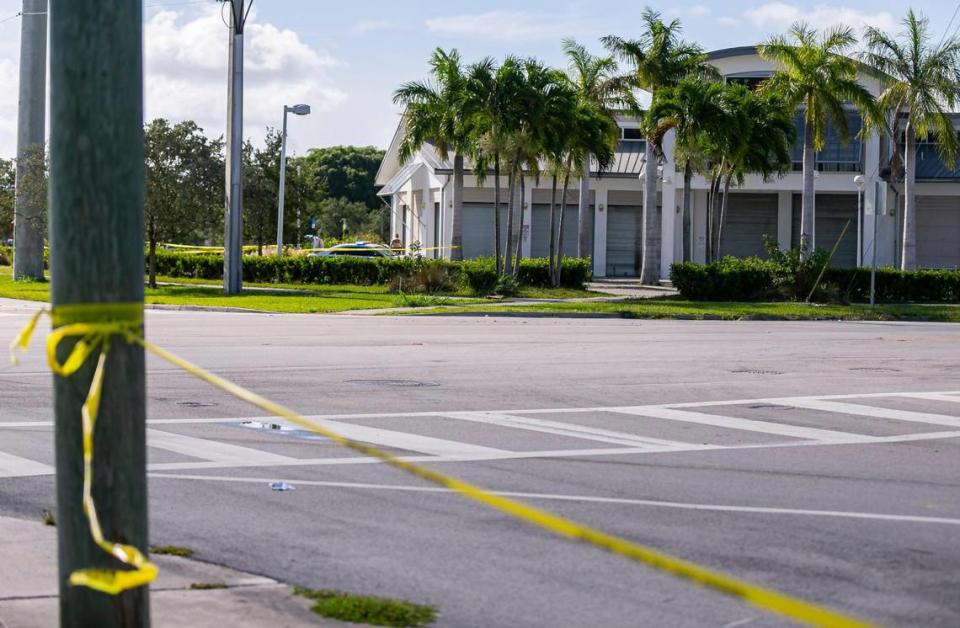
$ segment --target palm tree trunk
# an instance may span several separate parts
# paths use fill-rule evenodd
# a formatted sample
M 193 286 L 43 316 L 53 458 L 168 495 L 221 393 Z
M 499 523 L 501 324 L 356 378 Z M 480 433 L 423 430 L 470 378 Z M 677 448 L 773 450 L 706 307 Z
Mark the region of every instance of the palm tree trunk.
M 515 259 L 513 271 L 513 276 L 517 277 L 519 273 L 519 268 L 522 257 L 522 249 L 526 207 L 525 206 L 525 177 L 521 171 L 520 178 L 519 211 L 519 224 L 515 254 Z
M 684 174 L 683 203 L 683 214 L 682 218 L 683 228 L 683 261 L 692 261 L 694 256 L 693 236 L 691 206 L 692 196 L 692 180 L 693 172 L 691 164 L 688 159 L 685 164 Z
M 517 159 L 515 159 L 510 168 L 509 191 L 509 196 L 507 212 L 507 227 L 505 249 L 505 258 L 503 270 L 503 274 L 507 276 L 511 275 L 513 270 L 512 245 L 514 228 L 513 227 L 515 211 L 515 196 L 517 176 Z
M 729 198 L 729 194 L 733 173 L 729 173 L 725 176 L 722 202 L 719 221 L 717 239 L 717 253 L 718 257 L 722 257 L 722 239 L 723 229 L 727 212 Z
M 564 232 L 564 218 L 567 202 L 567 195 L 569 187 L 570 171 L 571 160 L 568 157 L 564 170 L 564 174 L 560 212 L 559 219 L 557 243 L 555 271 L 555 275 L 553 283 L 554 287 L 560 287 L 562 276 L 562 271 Z
M 556 208 L 557 178 L 556 171 L 552 177 L 550 209 L 549 210 L 549 269 L 551 282 L 555 276 L 555 265 L 556 243 L 557 236 L 556 231 Z
M 578 258 L 583 259 L 590 257 L 592 253 L 589 238 L 588 222 L 589 218 L 589 190 L 590 168 L 590 157 L 588 154 L 584 161 L 583 168 L 579 184 L 578 223 L 578 241 L 577 254 Z
M 494 159 L 494 181 L 495 185 L 494 198 L 495 198 L 494 209 L 495 239 L 495 266 L 496 274 L 499 276 L 501 272 L 501 231 L 500 214 L 499 210 L 501 205 L 500 198 L 500 158 L 498 153 Z
M 804 128 L 803 171 L 803 185 L 801 215 L 801 230 L 800 243 L 801 259 L 806 260 L 811 253 L 811 240 L 814 228 L 814 220 L 813 209 L 815 200 L 814 175 L 816 166 L 815 161 L 814 132 L 811 122 L 807 121 Z
M 453 203 L 451 221 L 452 230 L 451 247 L 451 260 L 460 262 L 463 258 L 463 220 L 464 164 L 464 156 L 457 152 L 454 159 Z
M 915 128 L 911 121 L 907 123 L 906 132 L 906 140 L 904 160 L 905 165 L 904 202 L 904 217 L 901 270 L 913 270 L 917 269 L 916 216 L 916 145 L 917 141 Z
M 707 261 L 710 262 L 716 261 L 717 253 L 716 241 L 717 227 L 718 205 L 720 190 L 721 175 L 719 169 L 714 169 L 711 179 L 710 190 L 708 196 L 708 213 L 707 228 L 708 232 L 707 243 Z
M 646 164 L 644 198 L 642 220 L 642 250 L 641 283 L 649 285 L 658 284 L 660 277 L 660 259 L 661 255 L 660 226 L 657 217 L 657 201 L 658 165 L 652 142 L 647 141 L 645 152 Z

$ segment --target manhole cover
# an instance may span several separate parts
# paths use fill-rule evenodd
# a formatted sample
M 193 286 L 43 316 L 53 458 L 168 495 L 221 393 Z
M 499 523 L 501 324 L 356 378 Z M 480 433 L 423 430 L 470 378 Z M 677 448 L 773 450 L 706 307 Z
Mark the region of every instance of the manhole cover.
M 413 380 L 389 379 L 371 379 L 369 380 L 347 380 L 347 383 L 361 386 L 393 388 L 405 388 L 434 387 L 439 386 L 439 384 L 434 382 L 428 382 Z
M 785 373 L 778 371 L 773 370 L 757 369 L 751 369 L 746 368 L 733 370 L 730 373 L 739 374 L 769 375 L 782 375 Z
M 219 404 L 212 402 L 186 401 L 177 402 L 177 405 L 190 408 L 194 408 L 213 407 Z
M 898 373 L 903 371 L 900 369 L 888 367 L 854 367 L 849 369 L 850 371 L 865 372 L 890 373 Z

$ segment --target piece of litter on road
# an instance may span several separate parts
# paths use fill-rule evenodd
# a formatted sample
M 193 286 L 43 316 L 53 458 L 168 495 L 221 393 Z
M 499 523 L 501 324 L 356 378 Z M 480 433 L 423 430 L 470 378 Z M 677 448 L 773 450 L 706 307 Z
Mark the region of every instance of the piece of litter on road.
M 279 481 L 277 482 L 273 482 L 269 484 L 270 488 L 274 491 L 279 492 L 285 492 L 292 491 L 296 490 L 294 486 L 285 482 Z

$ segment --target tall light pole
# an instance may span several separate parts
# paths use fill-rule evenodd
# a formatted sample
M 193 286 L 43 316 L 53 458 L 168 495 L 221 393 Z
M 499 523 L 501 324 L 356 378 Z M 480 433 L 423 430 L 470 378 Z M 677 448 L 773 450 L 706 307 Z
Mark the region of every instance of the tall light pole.
M 862 202 L 865 183 L 865 179 L 863 175 L 858 175 L 854 177 L 854 182 L 858 190 L 857 198 L 858 202 L 857 209 L 857 268 L 862 267 L 863 263 L 863 234 L 862 225 L 863 221 Z
M 299 104 L 292 107 L 284 105 L 280 162 L 279 181 L 278 206 L 277 243 L 277 257 L 283 257 L 283 238 L 284 216 L 285 190 L 286 167 L 287 128 L 288 112 L 300 116 L 310 115 L 311 110 L 310 106 L 305 104 Z
M 220 0 L 229 4 L 230 22 L 228 110 L 226 160 L 226 205 L 224 252 L 224 292 L 229 295 L 239 294 L 242 288 L 242 220 L 243 186 L 242 181 L 243 125 L 243 71 L 244 67 L 243 44 L 244 27 L 254 0 Z
M 43 189 L 46 106 L 47 34 L 47 0 L 23 0 L 22 8 L 21 41 L 15 206 L 13 275 L 15 279 L 44 279 L 44 238 L 46 223 L 43 213 L 46 195 Z
M 871 271 L 870 294 L 870 305 L 872 308 L 875 304 L 875 283 L 876 269 L 877 247 L 877 238 L 879 213 L 878 211 L 879 195 L 875 199 L 873 209 L 873 220 L 872 253 Z

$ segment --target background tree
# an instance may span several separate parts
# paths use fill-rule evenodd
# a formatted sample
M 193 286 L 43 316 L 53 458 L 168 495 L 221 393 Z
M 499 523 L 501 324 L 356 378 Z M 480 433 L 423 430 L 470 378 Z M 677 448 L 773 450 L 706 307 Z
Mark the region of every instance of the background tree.
M 149 247 L 149 282 L 151 287 L 156 287 L 156 246 L 159 241 L 166 240 L 181 242 L 187 240 L 203 240 L 222 219 L 220 208 L 224 183 L 223 145 L 221 140 L 211 140 L 203 134 L 203 130 L 192 121 L 182 122 L 172 126 L 164 119 L 156 119 L 147 126 L 145 132 L 146 188 L 145 205 L 145 219 L 146 237 Z
M 468 73 L 468 88 L 471 102 L 476 104 L 469 122 L 469 134 L 472 144 L 470 154 L 474 162 L 474 173 L 480 185 L 484 183 L 489 171 L 492 167 L 494 180 L 494 243 L 495 269 L 498 276 L 503 270 L 503 247 L 500 215 L 501 201 L 501 176 L 504 163 L 512 153 L 510 146 L 512 129 L 516 126 L 520 108 L 518 96 L 523 82 L 520 61 L 513 57 L 508 57 L 498 67 L 493 60 L 488 58 L 470 66 Z
M 0 245 L 5 246 L 13 236 L 13 228 L 15 197 L 15 168 L 14 161 L 0 158 Z
M 397 104 L 405 104 L 404 125 L 405 131 L 399 149 L 401 162 L 407 160 L 428 143 L 432 144 L 442 159 L 448 160 L 453 152 L 454 180 L 452 219 L 452 260 L 462 260 L 462 223 L 465 156 L 471 149 L 470 134 L 470 118 L 473 114 L 473 106 L 459 54 L 455 49 L 448 53 L 437 47 L 430 60 L 431 80 L 406 83 L 396 90 L 393 100 Z
M 618 67 L 615 59 L 611 56 L 596 56 L 589 53 L 586 48 L 572 39 L 565 39 L 562 45 L 569 62 L 568 72 L 571 80 L 575 86 L 578 98 L 585 104 L 597 112 L 608 117 L 615 123 L 616 112 L 639 110 L 639 106 L 630 87 L 630 83 L 617 74 Z M 588 239 L 589 231 L 589 201 L 590 155 L 581 156 L 580 185 L 578 212 L 578 236 L 577 257 L 584 258 L 592 255 L 591 244 Z
M 800 251 L 803 260 L 810 255 L 810 239 L 814 229 L 814 188 L 815 154 L 824 148 L 826 127 L 829 122 L 838 132 L 843 142 L 849 142 L 850 134 L 845 105 L 850 102 L 868 117 L 875 116 L 875 104 L 872 96 L 858 81 L 858 63 L 845 55 L 858 41 L 851 27 L 839 26 L 819 32 L 802 21 L 792 26 L 787 35 L 774 37 L 757 49 L 761 57 L 779 65 L 775 75 L 763 83 L 761 89 L 781 96 L 792 107 L 802 107 L 804 119 L 803 178 Z
M 301 164 L 303 174 L 313 176 L 316 181 L 318 193 L 323 197 L 334 198 L 363 203 L 370 209 L 378 210 L 382 207 L 382 203 L 376 192 L 375 181 L 376 175 L 384 156 L 384 151 L 372 146 L 361 147 L 351 146 L 333 146 L 328 148 L 311 149 L 305 157 L 289 160 L 295 164 Z
M 657 154 L 663 155 L 663 142 L 668 131 L 675 130 L 676 141 L 675 160 L 683 165 L 682 219 L 684 244 L 683 251 L 683 261 L 693 260 L 692 225 L 692 179 L 695 171 L 706 171 L 706 161 L 704 137 L 722 126 L 725 114 L 721 106 L 724 85 L 718 81 L 706 80 L 694 76 L 680 81 L 677 86 L 663 89 L 651 107 L 649 114 L 652 129 L 650 139 Z
M 944 162 L 955 166 L 960 145 L 949 114 L 960 100 L 960 39 L 955 35 L 944 39 L 936 46 L 931 46 L 928 20 L 917 16 L 911 8 L 902 23 L 904 28 L 895 38 L 874 27 L 868 27 L 865 34 L 866 51 L 861 54 L 861 59 L 876 70 L 884 87 L 878 99 L 879 109 L 893 121 L 891 125 L 877 115 L 874 125 L 887 129 L 896 146 L 901 142 L 899 128 L 903 118 L 906 124 L 903 143 L 904 185 L 904 213 L 901 269 L 908 270 L 916 269 L 916 162 L 918 138 L 932 137 Z M 894 159 L 894 172 L 899 171 L 899 159 Z
M 607 36 L 602 39 L 605 46 L 618 58 L 627 63 L 631 70 L 629 74 L 623 76 L 624 83 L 649 92 L 654 102 L 659 90 L 676 85 L 684 78 L 694 75 L 708 75 L 712 73 L 706 65 L 707 56 L 698 45 L 684 41 L 681 37 L 682 29 L 680 22 L 676 19 L 668 23 L 663 21 L 659 12 L 646 8 L 643 14 L 643 30 L 638 40 L 628 40 L 615 36 Z M 642 225 L 643 234 L 641 282 L 652 285 L 659 281 L 661 255 L 660 222 L 657 218 L 657 189 L 658 185 L 657 160 L 652 141 L 647 141 L 645 153 L 646 168 Z M 648 138 L 652 131 L 648 118 L 643 116 L 644 131 Z
M 276 225 L 279 176 L 280 134 L 268 128 L 263 148 L 257 148 L 249 141 L 245 142 L 243 152 L 244 185 L 243 222 L 245 241 L 256 243 L 258 255 L 262 256 L 264 244 L 273 241 L 273 236 Z
M 317 230 L 324 238 L 326 247 L 342 238 L 344 220 L 346 222 L 348 238 L 355 238 L 370 239 L 374 235 L 380 234 L 381 228 L 381 217 L 379 213 L 370 211 L 368 207 L 363 203 L 351 201 L 345 198 L 327 198 L 320 201 L 311 207 L 306 216 L 317 221 Z

